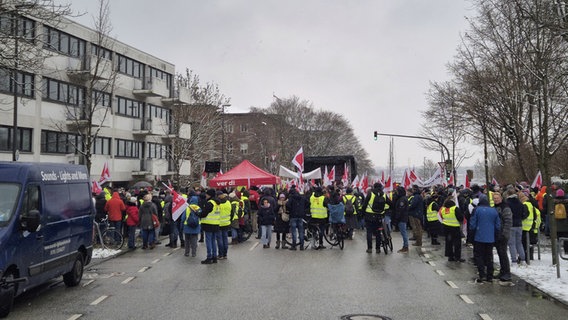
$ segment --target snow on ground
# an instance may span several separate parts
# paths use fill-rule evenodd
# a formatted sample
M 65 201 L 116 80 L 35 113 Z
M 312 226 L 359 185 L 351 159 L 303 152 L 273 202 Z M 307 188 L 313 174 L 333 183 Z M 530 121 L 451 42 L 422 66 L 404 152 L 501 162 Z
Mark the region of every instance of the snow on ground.
M 121 252 L 120 250 L 116 250 L 106 249 L 97 248 L 93 250 L 92 258 L 94 259 L 98 259 L 107 258 L 116 255 Z
M 511 272 L 515 275 L 551 297 L 560 301 L 568 305 L 568 260 L 564 260 L 560 258 L 560 278 L 557 277 L 557 266 L 552 264 L 552 254 L 550 248 L 542 248 L 541 256 L 541 260 L 538 260 L 538 256 L 535 249 L 535 260 L 531 260 L 529 265 L 521 267 L 515 264 L 511 264 Z M 497 265 L 498 263 L 498 256 L 495 255 L 494 260 Z

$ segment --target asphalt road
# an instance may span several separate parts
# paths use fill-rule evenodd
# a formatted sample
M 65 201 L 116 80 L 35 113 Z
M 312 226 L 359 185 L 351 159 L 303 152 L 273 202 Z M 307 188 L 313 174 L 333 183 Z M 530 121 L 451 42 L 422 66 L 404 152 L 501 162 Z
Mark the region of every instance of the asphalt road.
M 443 248 L 426 245 L 422 248 L 412 247 L 409 254 L 366 253 L 366 244 L 363 232 L 358 232 L 353 240 L 346 242 L 344 251 L 337 248 L 321 250 L 292 251 L 272 248 L 264 249 L 253 239 L 229 248 L 229 259 L 212 265 L 201 265 L 200 260 L 205 258 L 205 248 L 200 244 L 197 258 L 185 257 L 182 250 L 161 246 L 153 250 L 137 250 L 88 266 L 80 287 L 67 288 L 57 279 L 18 298 L 9 319 L 337 319 L 351 315 L 353 319 L 423 319 L 564 319 L 568 313 L 565 306 L 544 298 L 518 279 L 513 287 L 503 287 L 496 283 L 474 284 L 475 270 L 471 263 L 448 262 L 443 256 Z M 398 233 L 394 233 L 395 252 L 402 244 Z M 464 250 L 464 258 L 472 254 L 469 250 Z

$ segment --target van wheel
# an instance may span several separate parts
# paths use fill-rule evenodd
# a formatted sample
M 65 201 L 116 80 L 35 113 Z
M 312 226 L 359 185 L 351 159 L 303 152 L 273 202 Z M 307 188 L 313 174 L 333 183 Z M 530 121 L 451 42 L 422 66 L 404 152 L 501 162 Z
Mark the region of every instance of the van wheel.
M 82 278 L 83 272 L 84 262 L 82 253 L 78 253 L 74 262 L 73 267 L 69 272 L 63 275 L 63 280 L 66 286 L 70 287 L 77 286 L 80 282 Z
M 10 283 L 12 284 L 7 284 L 0 286 L 0 297 L 3 299 L 0 299 L 0 318 L 4 318 L 8 316 L 13 306 L 14 299 L 16 292 L 17 288 L 15 283 Z M 10 272 L 4 277 L 4 280 L 14 279 L 14 274 Z

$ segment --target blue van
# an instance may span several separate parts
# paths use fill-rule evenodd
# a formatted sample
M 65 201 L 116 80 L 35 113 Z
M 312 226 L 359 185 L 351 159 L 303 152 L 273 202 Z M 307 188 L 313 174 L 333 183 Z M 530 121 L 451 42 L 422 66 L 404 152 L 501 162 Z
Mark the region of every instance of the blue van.
M 66 286 L 77 286 L 82 279 L 84 266 L 90 263 L 93 247 L 93 221 L 95 209 L 91 195 L 91 187 L 89 175 L 85 166 L 66 164 L 43 163 L 0 162 L 0 317 L 6 317 L 12 308 L 15 297 L 29 289 L 61 275 Z

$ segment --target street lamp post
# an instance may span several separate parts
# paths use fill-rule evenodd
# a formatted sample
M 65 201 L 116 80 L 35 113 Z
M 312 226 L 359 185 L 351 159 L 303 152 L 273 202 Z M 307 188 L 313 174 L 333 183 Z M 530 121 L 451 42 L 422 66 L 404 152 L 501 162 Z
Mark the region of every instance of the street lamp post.
M 15 50 L 14 51 L 15 55 L 14 60 L 14 68 L 12 72 L 13 74 L 12 80 L 13 82 L 13 129 L 12 135 L 13 133 L 12 140 L 12 161 L 17 161 L 19 153 L 18 150 L 18 133 L 17 135 L 18 127 L 18 119 L 17 115 L 18 111 L 18 80 L 17 76 L 18 60 L 18 35 L 14 32 L 14 37 L 15 41 L 14 46 Z
M 223 104 L 221 107 L 221 118 L 222 132 L 221 153 L 221 170 L 225 170 L 226 173 L 225 149 L 225 128 L 224 124 L 225 116 L 225 108 L 227 108 L 231 106 L 230 104 Z

